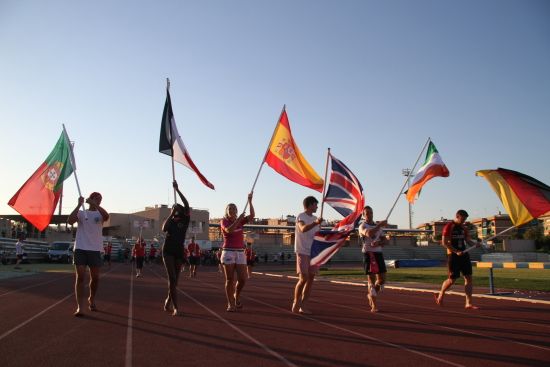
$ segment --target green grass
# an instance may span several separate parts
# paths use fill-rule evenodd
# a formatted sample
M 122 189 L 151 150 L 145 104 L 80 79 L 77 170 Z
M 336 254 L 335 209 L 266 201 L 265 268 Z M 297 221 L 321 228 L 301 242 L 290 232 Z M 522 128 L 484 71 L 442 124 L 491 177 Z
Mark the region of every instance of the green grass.
M 494 287 L 505 289 L 539 291 L 550 291 L 550 269 L 493 269 Z M 436 284 L 440 284 L 447 278 L 447 269 L 444 267 L 431 267 L 429 268 L 408 268 L 388 269 L 387 278 L 387 282 L 410 282 Z M 335 278 L 351 280 L 364 280 L 366 279 L 361 267 L 355 268 L 336 268 L 325 270 L 321 270 L 320 275 Z M 474 268 L 473 274 L 474 286 L 485 287 L 489 287 L 489 269 Z M 462 278 L 457 280 L 456 284 L 463 284 Z

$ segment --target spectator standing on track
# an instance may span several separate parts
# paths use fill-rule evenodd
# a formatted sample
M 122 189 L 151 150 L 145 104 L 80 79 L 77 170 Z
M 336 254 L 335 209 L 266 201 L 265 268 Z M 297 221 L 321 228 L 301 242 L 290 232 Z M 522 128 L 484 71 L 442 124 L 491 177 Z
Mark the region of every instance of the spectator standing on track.
M 246 281 L 247 276 L 246 261 L 244 250 L 244 237 L 243 228 L 244 224 L 253 221 L 255 213 L 252 201 L 253 193 L 248 194 L 248 203 L 250 207 L 250 215 L 246 216 L 243 213 L 237 217 L 237 208 L 235 204 L 231 203 L 227 205 L 224 218 L 222 220 L 220 225 L 224 241 L 222 247 L 221 262 L 223 266 L 225 277 L 225 290 L 227 301 L 227 312 L 234 312 L 238 309 L 242 308 L 242 304 L 240 301 L 240 296 Z M 237 272 L 237 281 L 235 286 L 234 282 L 234 273 Z
M 103 257 L 104 263 L 108 264 L 109 270 L 111 266 L 111 265 L 112 243 L 109 241 L 103 246 L 104 248 L 104 255 Z
M 318 204 L 318 200 L 312 196 L 308 196 L 303 201 L 304 212 L 300 213 L 296 219 L 295 234 L 296 271 L 299 277 L 294 290 L 294 298 L 291 310 L 293 313 L 312 314 L 305 306 L 306 302 L 309 298 L 313 284 L 318 268 L 310 265 L 311 255 L 311 248 L 315 234 L 320 228 L 322 222 L 322 218 L 317 218 L 313 213 L 317 212 Z
M 362 251 L 364 258 L 364 269 L 367 276 L 368 284 L 367 297 L 371 308 L 371 312 L 378 312 L 377 301 L 377 297 L 381 292 L 386 279 L 386 273 L 387 271 L 381 247 L 386 246 L 388 242 L 382 230 L 387 224 L 386 220 L 375 223 L 373 219 L 373 209 L 369 206 L 365 206 L 363 210 L 363 221 L 358 228 L 359 234 L 362 241 Z
M 252 247 L 252 243 L 248 242 L 249 243 L 246 243 L 245 255 L 247 263 L 247 274 L 249 279 L 251 278 L 252 274 L 252 268 L 255 264 L 256 253 L 255 252 Z
M 89 306 L 88 307 L 90 311 L 97 311 L 95 299 L 99 281 L 99 271 L 101 264 L 101 252 L 103 244 L 102 232 L 103 224 L 109 217 L 107 211 L 100 206 L 102 199 L 101 193 L 94 192 L 86 199 L 86 203 L 90 206 L 88 210 L 79 210 L 85 200 L 82 196 L 78 200 L 78 205 L 69 216 L 67 222 L 71 225 L 78 221 L 78 225 L 74 248 L 74 255 L 73 260 L 76 272 L 75 289 L 75 296 L 77 304 L 77 308 L 74 315 L 78 317 L 83 316 L 82 307 L 82 300 L 84 293 L 84 283 L 86 268 L 89 267 L 90 277 L 90 284 L 89 282 L 90 293 L 88 299 Z
M 223 267 L 221 261 L 221 257 L 222 251 L 220 247 L 216 252 L 216 258 L 218 265 L 218 271 L 219 273 L 223 273 Z
M 195 241 L 195 236 L 193 235 L 189 244 L 188 243 L 187 249 L 189 253 L 189 258 L 190 270 L 189 277 L 196 277 L 196 271 L 197 267 L 200 263 L 200 255 L 201 257 L 200 247 Z
M 183 204 L 174 204 L 170 215 L 163 224 L 162 231 L 166 233 L 165 239 L 162 248 L 162 255 L 168 279 L 168 294 L 164 304 L 164 310 L 172 313 L 173 316 L 182 315 L 178 309 L 177 294 L 177 288 L 179 276 L 184 259 L 185 239 L 190 220 L 190 208 L 187 200 L 179 189 L 176 181 L 174 181 L 173 186 L 180 198 Z
M 146 243 L 143 239 L 142 237 L 139 237 L 137 241 L 134 245 L 132 251 L 132 253 L 135 259 L 136 267 L 136 277 L 141 277 L 145 257 L 146 247 Z
M 466 242 L 471 246 L 479 247 L 482 243 L 473 241 L 470 237 L 469 232 L 465 225 L 468 213 L 463 209 L 457 211 L 454 221 L 447 223 L 444 228 L 442 234 L 442 244 L 447 250 L 448 279 L 443 282 L 441 289 L 439 293 L 434 294 L 435 301 L 437 305 L 442 306 L 445 293 L 455 282 L 460 276 L 460 272 L 464 277 L 465 301 L 465 308 L 474 310 L 479 308 L 472 304 L 473 281 L 472 280 L 472 266 L 469 255 L 466 251 Z
M 15 247 L 16 263 L 14 267 L 14 269 L 21 269 L 20 265 L 23 259 L 24 250 L 23 247 L 23 243 L 24 241 L 23 236 L 19 236 L 18 240 L 16 243 Z
M 156 247 L 151 243 L 149 251 L 149 262 L 152 263 L 155 261 L 156 255 Z

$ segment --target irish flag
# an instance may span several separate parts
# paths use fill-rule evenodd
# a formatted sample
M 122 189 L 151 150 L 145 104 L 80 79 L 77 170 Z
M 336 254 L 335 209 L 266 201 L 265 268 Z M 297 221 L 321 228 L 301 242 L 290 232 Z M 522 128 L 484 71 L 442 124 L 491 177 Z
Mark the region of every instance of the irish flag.
M 425 161 L 421 168 L 417 172 L 410 187 L 406 193 L 407 200 L 411 203 L 414 203 L 415 198 L 418 196 L 423 186 L 430 180 L 435 177 L 449 177 L 449 171 L 445 165 L 435 145 L 430 141 L 427 151 Z
M 60 197 L 63 181 L 71 175 L 74 170 L 74 166 L 71 157 L 71 147 L 66 135 L 63 131 L 54 148 L 46 159 L 10 200 L 8 204 L 39 230 L 43 231 L 49 224 Z
M 277 172 L 284 176 L 288 179 L 303 186 L 322 192 L 323 190 L 323 180 L 314 170 L 301 153 L 292 136 L 288 118 L 284 107 L 273 135 L 271 143 L 265 155 L 264 161 Z

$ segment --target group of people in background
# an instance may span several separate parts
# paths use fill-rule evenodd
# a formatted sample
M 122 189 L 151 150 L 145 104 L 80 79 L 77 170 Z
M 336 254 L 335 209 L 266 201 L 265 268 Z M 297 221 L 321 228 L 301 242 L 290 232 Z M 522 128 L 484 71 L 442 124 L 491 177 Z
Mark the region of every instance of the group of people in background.
M 76 273 L 75 290 L 77 307 L 74 316 L 83 316 L 84 276 L 86 267 L 90 268 L 88 307 L 89 311 L 97 311 L 95 300 L 98 284 L 101 259 L 103 222 L 109 218 L 107 211 L 101 207 L 102 195 L 94 191 L 86 200 L 80 196 L 77 206 L 69 216 L 68 221 L 71 225 L 78 221 L 74 250 L 74 261 Z M 254 221 L 255 211 L 250 192 L 248 199 L 249 215 L 240 214 L 235 203 L 228 204 L 220 224 L 224 244 L 216 255 L 219 259 L 220 269 L 225 277 L 226 312 L 235 312 L 243 309 L 242 293 L 247 280 L 251 277 L 256 255 L 251 246 L 244 241 L 244 225 Z M 164 310 L 174 316 L 182 315 L 178 299 L 178 281 L 185 261 L 189 257 L 190 277 L 196 277 L 196 268 L 200 261 L 200 247 L 193 236 L 187 247 L 185 241 L 191 213 L 188 201 L 174 180 L 173 187 L 183 204 L 174 204 L 168 217 L 161 226 L 165 236 L 161 251 L 167 278 L 167 295 L 164 301 Z M 296 217 L 295 232 L 295 246 L 297 282 L 294 287 L 293 299 L 290 311 L 297 314 L 312 314 L 308 302 L 319 267 L 311 265 L 311 249 L 315 234 L 320 228 L 323 219 L 314 215 L 318 208 L 318 200 L 311 195 L 303 200 L 303 211 Z M 453 222 L 448 223 L 443 230 L 442 244 L 448 251 L 448 277 L 443 283 L 441 289 L 434 297 L 437 305 L 442 306 L 446 292 L 461 274 L 465 277 L 466 309 L 477 309 L 472 302 L 472 267 L 465 245 L 477 246 L 481 244 L 472 240 L 464 224 L 468 216 L 465 210 L 459 210 Z M 388 221 L 374 222 L 373 209 L 365 205 L 358 231 L 361 239 L 365 273 L 367 277 L 367 299 L 372 313 L 379 310 L 377 299 L 384 287 L 387 272 L 382 248 L 389 243 L 383 231 Z M 140 278 L 145 256 L 145 243 L 140 236 L 132 250 L 136 260 L 136 276 Z M 111 247 L 105 250 L 106 260 L 110 263 Z M 89 205 L 89 210 L 79 210 L 85 202 Z

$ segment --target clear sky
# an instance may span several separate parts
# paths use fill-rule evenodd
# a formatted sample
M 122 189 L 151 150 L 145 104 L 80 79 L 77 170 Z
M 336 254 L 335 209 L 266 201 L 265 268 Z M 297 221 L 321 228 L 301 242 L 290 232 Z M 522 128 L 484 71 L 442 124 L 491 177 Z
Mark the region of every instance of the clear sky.
M 0 0 L 0 153 L 2 169 L 0 184 L 0 213 L 16 214 L 6 203 L 50 153 L 65 124 L 75 147 L 78 177 L 84 194 L 99 190 L 104 196 L 103 206 L 110 212 L 133 212 L 155 204 L 172 204 L 170 157 L 158 153 L 159 130 L 165 97 L 165 77 L 171 78 L 171 94 L 177 125 L 194 162 L 216 187 L 215 192 L 202 185 L 188 168 L 176 166 L 176 176 L 192 207 L 209 209 L 211 217 L 221 217 L 228 202 L 243 208 L 282 107 L 285 103 L 294 137 L 307 160 L 323 177 L 327 147 L 358 176 L 377 220 L 386 216 L 404 182 L 401 169 L 411 167 L 428 137 L 433 139 L 452 176 L 429 181 L 414 207 L 413 225 L 453 215 L 461 207 L 475 217 L 491 215 L 504 208 L 483 178 L 475 177 L 475 170 L 501 167 L 517 170 L 550 184 L 549 153 L 550 121 L 550 1 L 527 0 L 418 1 L 320 0 L 148 1 Z M 320 194 L 288 181 L 265 164 L 256 186 L 254 202 L 258 218 L 268 218 L 300 213 L 303 197 Z M 74 176 L 66 180 L 63 213 L 69 213 L 76 205 L 78 196 Z M 389 221 L 408 228 L 407 202 L 402 196 Z M 332 208 L 325 207 L 324 218 L 340 218 Z

